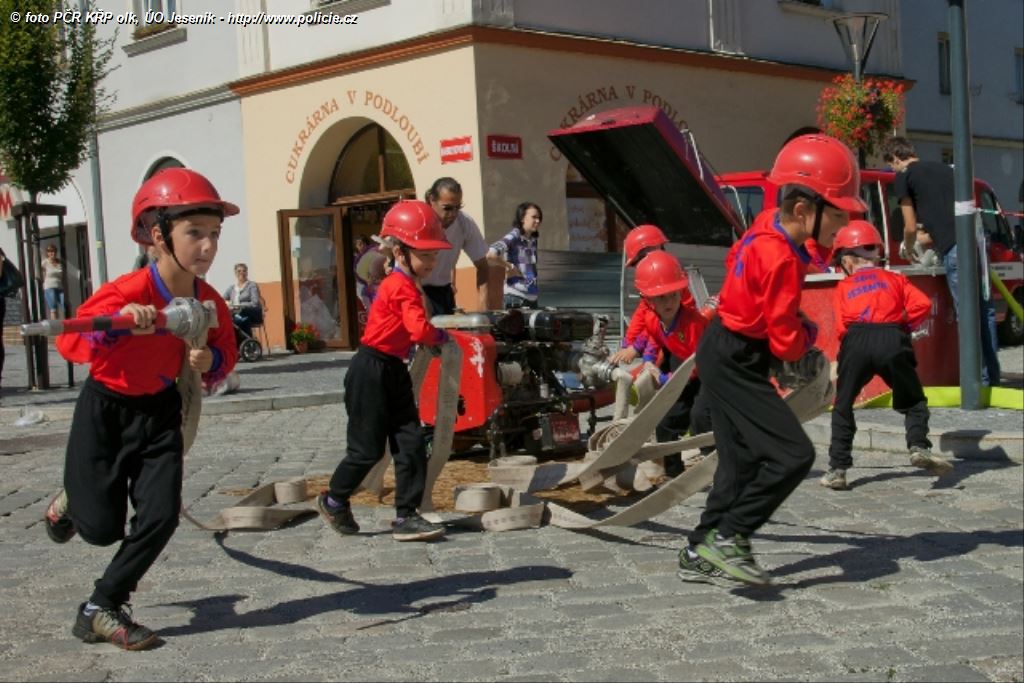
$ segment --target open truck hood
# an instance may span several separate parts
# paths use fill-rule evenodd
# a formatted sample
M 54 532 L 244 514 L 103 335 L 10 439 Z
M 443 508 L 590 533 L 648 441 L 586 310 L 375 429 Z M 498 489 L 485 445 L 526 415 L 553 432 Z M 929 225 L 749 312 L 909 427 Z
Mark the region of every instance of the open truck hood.
M 672 242 L 696 245 L 729 246 L 744 228 L 717 183 L 709 166 L 697 149 L 692 137 L 676 129 L 667 115 L 655 106 L 641 106 L 610 110 L 593 114 L 569 127 L 548 132 L 548 136 L 555 145 L 599 193 L 614 206 L 623 219 L 633 227 L 645 223 L 657 225 Z

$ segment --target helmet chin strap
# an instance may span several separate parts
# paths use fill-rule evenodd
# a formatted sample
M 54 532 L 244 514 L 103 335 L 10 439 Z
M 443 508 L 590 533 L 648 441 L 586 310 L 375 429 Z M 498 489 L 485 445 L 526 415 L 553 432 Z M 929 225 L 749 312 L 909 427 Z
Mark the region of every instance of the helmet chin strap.
M 824 209 L 826 202 L 820 195 L 815 198 L 815 213 L 814 226 L 812 232 L 812 239 L 816 242 L 818 242 L 821 229 Z
M 419 277 L 415 270 L 411 260 L 411 251 L 407 245 L 401 242 L 400 246 L 400 250 L 404 257 L 405 257 L 406 265 L 409 270 L 410 274 L 415 277 Z
M 162 236 L 170 254 L 176 265 L 183 271 L 188 272 L 176 257 L 171 232 L 172 228 L 166 210 L 160 209 L 157 216 L 158 225 Z
M 157 213 L 157 222 L 162 236 L 167 246 L 173 260 L 182 271 L 189 272 L 180 262 L 176 256 L 171 235 L 172 228 L 171 223 L 171 218 L 168 213 L 166 208 L 160 208 Z M 224 216 L 223 211 L 217 209 L 204 207 L 190 209 L 174 215 L 174 218 L 181 218 L 191 215 L 210 215 L 215 216 L 223 220 Z

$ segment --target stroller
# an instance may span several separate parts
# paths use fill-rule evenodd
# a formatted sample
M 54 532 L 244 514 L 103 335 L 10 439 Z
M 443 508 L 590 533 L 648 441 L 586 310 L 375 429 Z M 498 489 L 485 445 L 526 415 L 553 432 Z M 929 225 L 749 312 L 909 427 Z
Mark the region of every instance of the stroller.
M 237 324 L 233 324 L 238 344 L 238 352 L 241 359 L 247 362 L 254 362 L 260 360 L 263 354 L 262 344 L 254 337 L 244 332 Z
M 234 313 L 232 316 L 235 335 L 238 347 L 239 358 L 247 362 L 254 362 L 260 360 L 263 354 L 263 348 L 261 343 L 251 334 L 244 331 L 238 323 L 237 317 Z M 252 321 L 249 325 L 262 325 L 262 315 L 260 319 Z

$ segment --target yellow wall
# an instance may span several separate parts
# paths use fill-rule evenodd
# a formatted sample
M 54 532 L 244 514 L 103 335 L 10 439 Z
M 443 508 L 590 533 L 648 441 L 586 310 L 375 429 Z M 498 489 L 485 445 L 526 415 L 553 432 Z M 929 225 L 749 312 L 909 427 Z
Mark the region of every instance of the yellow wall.
M 412 171 L 418 197 L 438 176 L 451 175 L 463 185 L 465 211 L 479 222 L 489 243 L 509 230 L 517 203 L 530 199 L 544 208 L 541 249 L 566 249 L 569 245 L 565 199 L 566 162 L 550 143 L 546 133 L 605 109 L 646 104 L 662 105 L 673 120 L 690 127 L 704 154 L 719 172 L 768 168 L 781 142 L 796 128 L 814 124 L 815 102 L 823 82 L 728 71 L 677 64 L 481 42 L 310 82 L 242 96 L 247 203 L 252 250 L 250 271 L 263 288 L 276 291 L 267 298 L 280 301 L 280 270 L 276 213 L 279 209 L 324 207 L 333 167 L 344 145 L 357 130 L 372 121 L 383 126 L 400 144 Z M 492 133 L 522 137 L 522 160 L 487 159 L 484 139 Z M 473 139 L 473 161 L 441 164 L 440 140 L 470 135 Z M 458 304 L 474 309 L 472 266 L 463 254 L 458 281 Z M 275 344 L 284 340 L 280 319 L 272 315 L 268 327 Z M 493 287 L 492 302 L 500 302 L 500 287 Z
M 496 45 L 477 45 L 478 99 L 482 140 L 489 134 L 509 134 L 523 137 L 523 160 L 483 159 L 481 163 L 486 198 L 482 222 L 488 226 L 488 237 L 494 239 L 510 226 L 517 203 L 528 200 L 538 203 L 544 211 L 540 248 L 564 249 L 568 248 L 565 202 L 565 177 L 567 163 L 547 139 L 546 133 L 591 114 L 613 108 L 651 104 L 664 107 L 673 120 L 687 123 L 703 153 L 719 173 L 770 167 L 778 148 L 795 128 L 815 124 L 815 102 L 824 83 L 660 63 L 645 63 L 614 58 Z

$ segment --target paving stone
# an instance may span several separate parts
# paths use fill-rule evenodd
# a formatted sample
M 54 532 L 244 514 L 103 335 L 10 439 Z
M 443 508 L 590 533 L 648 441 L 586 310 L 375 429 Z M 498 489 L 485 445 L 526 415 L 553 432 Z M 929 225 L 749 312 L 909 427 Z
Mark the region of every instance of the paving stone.
M 6 456 L 5 481 L 31 501 L 0 517 L 0 597 L 15 610 L 0 616 L 0 668 L 4 678 L 94 680 L 843 680 L 1021 680 L 1022 663 L 1022 507 L 1019 469 L 958 466 L 961 488 L 935 490 L 931 480 L 889 463 L 892 456 L 858 455 L 857 475 L 874 480 L 844 495 L 826 491 L 809 478 L 755 537 L 755 551 L 785 585 L 769 592 L 682 583 L 675 576 L 676 552 L 703 508 L 703 493 L 638 528 L 576 533 L 551 527 L 498 534 L 459 532 L 440 544 L 396 544 L 387 532 L 393 509 L 363 506 L 356 512 L 367 533 L 343 540 L 317 520 L 269 533 L 232 533 L 219 540 L 183 524 L 134 597 L 140 621 L 165 632 L 165 645 L 150 652 L 128 655 L 108 645 L 86 646 L 68 635 L 72 613 L 115 550 L 74 542 L 59 547 L 47 540 L 37 516 L 60 479 L 62 447 L 33 456 Z M 236 499 L 219 493 L 244 482 L 251 486 L 288 474 L 329 474 L 342 454 L 344 413 L 338 405 L 207 417 L 187 467 L 186 499 L 193 513 L 205 518 Z M 276 445 L 280 434 L 298 434 L 289 445 L 238 452 L 239 440 Z

